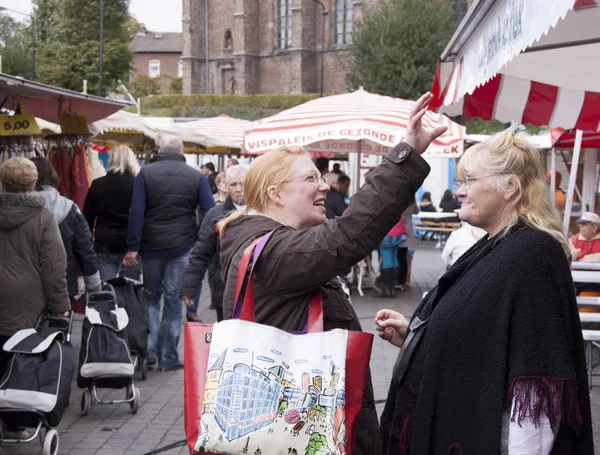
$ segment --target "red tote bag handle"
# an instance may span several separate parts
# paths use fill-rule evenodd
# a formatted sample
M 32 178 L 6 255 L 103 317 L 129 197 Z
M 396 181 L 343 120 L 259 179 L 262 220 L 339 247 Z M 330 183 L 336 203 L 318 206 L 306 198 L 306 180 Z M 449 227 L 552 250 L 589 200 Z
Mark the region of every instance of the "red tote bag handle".
M 236 288 L 236 294 L 234 306 L 234 318 L 251 322 L 255 322 L 254 278 L 254 268 L 264 248 L 274 231 L 272 231 L 255 240 L 247 247 L 242 256 L 239 267 Z M 307 320 L 304 329 L 301 333 L 312 333 L 323 332 L 323 318 L 322 295 L 320 288 L 317 288 L 313 293 L 309 307 Z M 246 291 L 243 297 L 242 292 L 244 281 L 252 258 L 252 263 L 250 270 Z

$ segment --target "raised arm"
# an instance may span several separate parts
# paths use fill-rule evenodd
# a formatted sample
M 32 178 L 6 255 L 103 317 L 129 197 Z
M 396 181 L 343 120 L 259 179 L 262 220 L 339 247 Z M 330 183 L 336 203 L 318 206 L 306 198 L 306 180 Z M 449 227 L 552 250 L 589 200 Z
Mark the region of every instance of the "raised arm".
M 369 175 L 363 189 L 352 197 L 350 204 L 342 217 L 328 220 L 325 224 L 304 230 L 281 229 L 274 233 L 266 247 L 257 266 L 257 271 L 264 277 L 269 277 L 269 288 L 275 292 L 303 292 L 326 282 L 348 269 L 370 253 L 381 241 L 386 234 L 399 220 L 403 211 L 412 203 L 414 194 L 428 175 L 430 168 L 421 155 L 434 139 L 443 133 L 447 127 L 439 127 L 432 131 L 426 131 L 420 123 L 432 95 L 426 94 L 417 101 L 411 113 L 404 142 L 397 145 Z

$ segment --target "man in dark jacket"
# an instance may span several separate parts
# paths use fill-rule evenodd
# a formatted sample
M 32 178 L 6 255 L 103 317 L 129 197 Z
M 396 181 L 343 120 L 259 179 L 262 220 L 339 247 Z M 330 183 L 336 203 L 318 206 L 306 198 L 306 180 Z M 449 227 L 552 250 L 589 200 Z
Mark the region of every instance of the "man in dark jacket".
M 183 364 L 179 361 L 178 346 L 181 329 L 181 301 L 178 294 L 182 274 L 197 236 L 198 224 L 196 213 L 198 207 L 202 217 L 215 204 L 206 178 L 197 170 L 186 164 L 181 140 L 174 136 L 162 138 L 160 151 L 155 162 L 142 168 L 135 180 L 128 229 L 128 251 L 124 259 L 125 266 L 137 266 L 139 253 L 142 257 L 146 297 L 148 304 L 149 317 L 148 364 L 154 366 L 158 360 L 159 369 L 166 371 L 182 368 Z M 164 291 L 164 306 L 161 319 L 160 303 Z
M 219 257 L 220 253 L 220 240 L 216 228 L 216 224 L 231 212 L 238 210 L 246 210 L 243 188 L 243 183 L 247 170 L 244 166 L 234 165 L 226 170 L 226 178 L 229 194 L 223 204 L 219 204 L 208 212 L 203 220 L 199 235 L 182 278 L 180 289 L 180 296 L 188 307 L 193 306 L 198 287 L 202 281 L 207 268 L 209 273 L 209 280 L 211 291 L 211 301 L 217 313 L 217 323 L 223 319 L 223 312 L 222 307 L 224 284 L 221 278 L 221 269 Z
M 325 207 L 326 209 L 326 215 L 327 219 L 331 219 L 337 216 L 341 216 L 347 207 L 345 200 L 348 189 L 350 185 L 350 178 L 345 175 L 337 175 L 333 173 L 326 174 L 326 177 L 331 178 L 330 185 L 330 190 L 326 195 Z

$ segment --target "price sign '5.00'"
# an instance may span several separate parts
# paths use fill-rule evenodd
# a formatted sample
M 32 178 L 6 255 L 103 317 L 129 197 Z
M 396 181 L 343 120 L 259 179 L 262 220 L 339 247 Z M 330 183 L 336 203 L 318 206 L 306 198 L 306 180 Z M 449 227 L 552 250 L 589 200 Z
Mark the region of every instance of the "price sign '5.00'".
M 12 116 L 0 115 L 0 136 L 14 136 L 27 135 L 42 134 L 33 114 L 28 113 L 24 113 Z

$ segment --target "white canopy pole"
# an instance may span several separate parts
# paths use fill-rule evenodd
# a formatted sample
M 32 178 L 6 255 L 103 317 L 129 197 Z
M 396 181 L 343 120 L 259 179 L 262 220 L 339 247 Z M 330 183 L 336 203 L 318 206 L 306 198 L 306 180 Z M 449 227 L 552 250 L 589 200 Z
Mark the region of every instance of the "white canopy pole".
M 582 212 L 586 211 L 595 212 L 595 199 L 597 188 L 597 171 L 596 171 L 598 155 L 598 150 L 595 148 L 586 148 L 584 152 L 583 184 L 582 191 Z
M 577 129 L 576 132 L 575 141 L 572 160 L 567 193 L 566 204 L 563 223 L 563 230 L 566 236 L 570 233 L 568 232 L 573 202 L 573 197 L 576 183 L 577 173 L 582 141 L 582 130 Z
M 556 188 L 556 151 L 554 147 L 551 150 L 551 177 L 550 184 L 551 194 L 555 196 Z

